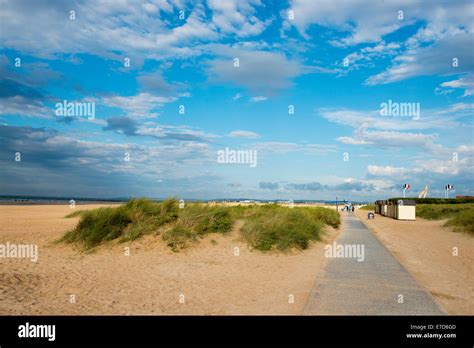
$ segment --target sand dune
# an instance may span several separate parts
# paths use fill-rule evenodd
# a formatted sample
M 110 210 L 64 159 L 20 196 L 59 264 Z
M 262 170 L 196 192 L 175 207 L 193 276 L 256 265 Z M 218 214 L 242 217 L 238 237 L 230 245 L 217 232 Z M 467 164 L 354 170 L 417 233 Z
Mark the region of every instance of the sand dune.
M 85 253 L 71 245 L 53 244 L 66 230 L 73 228 L 79 219 L 64 219 L 71 211 L 70 206 L 50 205 L 31 206 L 0 206 L 0 243 L 15 243 L 38 244 L 39 258 L 37 264 L 26 259 L 0 258 L 0 314 L 30 315 L 149 314 L 301 314 L 313 284 L 321 273 L 327 260 L 324 256 L 324 243 L 313 244 L 308 250 L 286 254 L 250 251 L 245 243 L 240 240 L 236 229 L 227 236 L 211 235 L 183 252 L 174 253 L 162 242 L 160 237 L 148 236 L 131 243 L 113 243 L 101 247 L 91 253 Z M 329 227 L 325 242 L 331 243 L 340 232 Z M 75 209 L 92 209 L 101 205 L 83 205 Z M 130 248 L 130 256 L 125 255 L 125 247 Z M 240 249 L 240 256 L 235 256 L 236 246 Z M 294 303 L 289 303 L 290 295 L 294 296 Z M 70 303 L 73 294 L 76 302 Z

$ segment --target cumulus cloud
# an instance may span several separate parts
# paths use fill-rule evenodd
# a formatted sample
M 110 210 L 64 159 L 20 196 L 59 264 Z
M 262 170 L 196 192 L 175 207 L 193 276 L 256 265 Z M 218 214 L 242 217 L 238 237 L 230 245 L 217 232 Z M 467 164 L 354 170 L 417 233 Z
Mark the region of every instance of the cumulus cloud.
M 387 0 L 378 2 L 357 0 L 344 0 L 342 4 L 329 0 L 322 0 L 315 3 L 311 0 L 292 0 L 286 12 L 290 10 L 294 11 L 294 19 L 285 23 L 293 25 L 305 36 L 307 31 L 312 24 L 316 24 L 327 27 L 334 28 L 344 34 L 341 38 L 333 41 L 333 45 L 341 45 L 345 46 L 363 43 L 380 42 L 385 35 L 394 32 L 404 26 L 410 25 L 418 20 L 422 20 L 432 24 L 431 31 L 441 32 L 453 28 L 453 22 L 472 31 L 473 27 L 473 5 L 468 2 L 457 2 L 459 1 L 433 3 L 428 6 L 423 2 L 407 0 Z M 399 10 L 403 10 L 403 20 L 398 19 Z
M 84 53 L 93 54 L 109 59 L 122 60 L 125 52 L 135 64 L 141 64 L 144 57 L 158 59 L 173 57 L 188 57 L 204 53 L 197 44 L 213 42 L 228 36 L 248 37 L 260 34 L 271 22 L 271 18 L 262 20 L 256 16 L 256 7 L 260 6 L 260 1 L 245 2 L 229 0 L 224 2 L 209 0 L 206 4 L 199 2 L 164 0 L 155 0 L 145 3 L 139 1 L 127 0 L 108 2 L 99 2 L 82 0 L 60 1 L 45 3 L 37 1 L 11 1 L 7 0 L 2 2 L 2 10 L 0 20 L 2 24 L 2 45 L 6 47 L 44 58 L 56 58 L 63 54 L 74 55 Z M 181 9 L 186 14 L 184 19 L 169 20 Z M 70 11 L 75 11 L 75 20 L 70 20 Z
M 293 78 L 303 73 L 304 69 L 299 62 L 290 60 L 283 54 L 278 52 L 246 50 L 227 47 L 220 47 L 215 50 L 217 55 L 221 57 L 209 62 L 207 72 L 213 82 L 227 82 L 239 87 L 248 88 L 253 95 L 266 97 L 273 94 L 279 90 L 291 87 Z M 238 66 L 234 66 L 234 58 L 238 59 Z
M 212 11 L 212 22 L 221 32 L 234 34 L 238 37 L 246 37 L 260 34 L 270 23 L 272 19 L 264 20 L 266 21 L 261 20 L 254 15 L 256 11 L 256 6 L 262 6 L 261 0 L 252 0 L 248 1 L 232 0 L 223 1 L 217 0 L 208 0 L 207 4 Z

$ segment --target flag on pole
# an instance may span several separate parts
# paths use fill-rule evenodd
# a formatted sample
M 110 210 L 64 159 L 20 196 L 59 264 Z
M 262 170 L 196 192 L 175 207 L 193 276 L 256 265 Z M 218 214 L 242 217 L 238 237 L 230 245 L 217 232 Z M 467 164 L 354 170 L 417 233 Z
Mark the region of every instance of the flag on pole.
M 404 184 L 403 189 L 403 198 L 405 198 L 405 191 L 409 189 L 410 188 L 410 184 Z
M 449 198 L 449 191 L 453 190 L 454 188 L 454 186 L 450 184 L 446 184 L 448 185 L 445 185 L 445 197 L 448 198 Z

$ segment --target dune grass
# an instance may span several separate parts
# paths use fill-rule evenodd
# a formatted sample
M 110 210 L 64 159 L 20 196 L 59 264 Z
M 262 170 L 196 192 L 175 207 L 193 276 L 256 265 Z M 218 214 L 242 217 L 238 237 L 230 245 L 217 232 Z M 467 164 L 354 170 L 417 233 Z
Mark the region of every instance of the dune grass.
M 188 204 L 186 208 L 181 210 L 177 224 L 163 234 L 162 238 L 173 251 L 177 251 L 186 247 L 191 243 L 196 241 L 200 238 L 209 233 L 225 233 L 231 230 L 234 220 L 229 210 L 224 207 L 212 207 L 202 204 Z
M 360 209 L 364 210 L 373 211 L 375 210 L 375 205 L 373 204 L 369 204 L 362 206 Z
M 276 205 L 255 206 L 254 208 L 247 212 L 245 222 L 241 230 L 242 235 L 251 247 L 261 251 L 265 251 L 276 249 L 283 251 L 294 248 L 299 249 L 304 249 L 308 248 L 310 241 L 320 240 L 322 235 L 323 228 L 325 224 L 335 227 L 339 227 L 340 221 L 339 214 L 334 210 L 319 207 L 317 208 L 289 208 Z
M 466 232 L 474 236 L 474 203 L 466 203 L 462 204 L 420 204 L 416 206 L 416 216 L 430 220 L 449 219 L 444 226 L 450 226 L 456 231 Z
M 103 242 L 113 240 L 119 238 L 123 241 L 135 239 L 143 235 L 154 231 L 161 226 L 177 219 L 178 203 L 176 199 L 171 198 L 159 203 L 144 199 L 131 200 L 125 205 L 117 207 L 109 207 L 77 212 L 67 216 L 70 217 L 80 216 L 80 221 L 76 228 L 66 233 L 61 240 L 67 242 L 78 242 L 83 244 L 87 248 L 93 247 Z
M 67 216 L 81 218 L 76 228 L 66 233 L 59 241 L 80 243 L 87 249 L 93 248 L 104 242 L 115 240 L 121 242 L 133 240 L 150 233 L 162 235 L 160 236 L 172 250 L 178 251 L 194 243 L 208 234 L 215 233 L 225 234 L 231 230 L 235 222 L 238 218 L 244 222 L 241 231 L 243 237 L 252 248 L 263 251 L 275 249 L 286 250 L 293 248 L 300 249 L 306 249 L 311 241 L 320 240 L 325 224 L 337 228 L 340 223 L 340 216 L 335 210 L 319 207 L 297 207 L 293 208 L 283 207 L 275 204 L 256 206 L 214 206 L 198 203 L 187 203 L 184 209 L 179 209 L 178 202 L 174 197 L 161 202 L 156 202 L 145 199 L 135 199 L 122 206 L 79 211 Z

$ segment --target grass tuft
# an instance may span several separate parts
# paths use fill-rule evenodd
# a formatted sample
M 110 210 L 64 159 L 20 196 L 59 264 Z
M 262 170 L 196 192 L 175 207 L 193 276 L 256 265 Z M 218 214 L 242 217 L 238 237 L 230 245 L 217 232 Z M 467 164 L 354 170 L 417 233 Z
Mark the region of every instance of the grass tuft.
M 79 211 L 67 216 L 70 217 L 80 216 L 82 218 L 76 228 L 66 233 L 61 240 L 67 242 L 80 242 L 87 248 L 92 248 L 103 242 L 120 238 L 120 241 L 124 241 L 133 240 L 143 235 L 156 230 L 161 226 L 177 219 L 178 201 L 172 198 L 159 203 L 144 199 L 135 199 L 122 206 L 116 207 L 99 208 L 93 210 Z
M 256 208 L 250 216 L 248 216 L 241 230 L 242 235 L 250 245 L 257 250 L 266 251 L 275 249 L 283 251 L 295 248 L 300 250 L 308 248 L 310 241 L 320 240 L 324 224 L 329 222 L 330 225 L 338 226 L 340 222 L 338 213 L 332 210 L 325 208 L 295 208 L 291 209 L 283 207 L 269 205 Z
M 450 226 L 456 231 L 466 232 L 470 234 L 474 234 L 474 203 L 466 203 L 462 204 L 421 204 L 416 206 L 416 215 L 429 220 L 449 219 L 444 226 Z
M 337 228 L 340 223 L 340 216 L 335 210 L 318 207 L 296 207 L 292 209 L 274 204 L 259 206 L 210 206 L 206 204 L 194 203 L 187 203 L 184 209 L 179 209 L 178 200 L 171 198 L 161 202 L 156 202 L 146 199 L 133 199 L 123 206 L 80 211 L 68 215 L 68 217 L 80 216 L 80 221 L 76 228 L 66 233 L 60 241 L 81 243 L 88 249 L 110 240 L 117 240 L 121 242 L 134 240 L 146 234 L 162 232 L 162 238 L 173 251 L 179 251 L 209 234 L 214 233 L 225 234 L 231 230 L 235 220 L 240 219 L 244 222 L 241 232 L 244 237 L 253 248 L 260 250 L 287 250 L 292 248 L 306 249 L 311 241 L 320 239 L 323 228 L 326 224 Z

